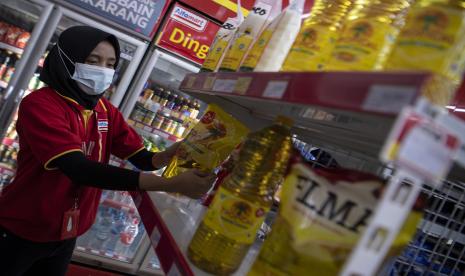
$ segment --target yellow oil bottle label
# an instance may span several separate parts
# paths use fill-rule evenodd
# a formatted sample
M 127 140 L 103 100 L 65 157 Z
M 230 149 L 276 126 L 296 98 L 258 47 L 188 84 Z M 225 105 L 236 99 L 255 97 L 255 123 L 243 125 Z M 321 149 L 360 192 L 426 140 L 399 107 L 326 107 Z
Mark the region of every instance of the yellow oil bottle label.
M 227 47 L 228 43 L 228 41 L 223 39 L 220 39 L 212 46 L 208 56 L 204 62 L 202 68 L 211 71 L 215 71 L 222 56 Z
M 282 67 L 281 71 L 309 71 L 322 70 L 327 62 L 335 43 L 337 35 L 336 31 L 332 30 L 328 27 L 313 25 L 309 26 L 304 26 L 298 35 Z
M 268 28 L 268 29 L 264 30 L 258 39 L 254 44 L 244 60 L 244 61 L 241 66 L 241 68 L 252 70 L 255 68 L 259 61 L 273 33 L 273 30 Z
M 425 69 L 434 72 L 447 75 L 457 75 L 460 67 L 459 65 L 453 65 L 459 55 L 455 51 L 463 52 L 463 48 L 457 49 L 453 49 L 460 38 L 459 35 L 463 36 L 465 15 L 464 11 L 443 6 L 433 6 L 425 8 L 421 7 L 411 9 L 404 28 L 400 34 L 390 57 L 387 63 L 386 67 L 390 69 Z
M 359 19 L 347 23 L 344 28 L 341 35 L 338 40 L 332 53 L 328 68 L 330 70 L 369 70 L 382 69 L 384 63 L 398 33 L 398 29 L 386 23 L 374 22 L 363 19 Z
M 222 187 L 220 187 L 217 192 L 209 209 L 205 216 L 203 223 L 210 228 L 239 243 L 251 244 L 255 241 L 256 234 L 265 218 L 268 208 L 241 198 Z
M 241 34 L 230 46 L 226 54 L 220 67 L 222 71 L 223 70 L 232 71 L 237 71 L 239 67 L 241 62 L 248 50 L 250 46 L 253 41 L 253 36 L 246 34 Z

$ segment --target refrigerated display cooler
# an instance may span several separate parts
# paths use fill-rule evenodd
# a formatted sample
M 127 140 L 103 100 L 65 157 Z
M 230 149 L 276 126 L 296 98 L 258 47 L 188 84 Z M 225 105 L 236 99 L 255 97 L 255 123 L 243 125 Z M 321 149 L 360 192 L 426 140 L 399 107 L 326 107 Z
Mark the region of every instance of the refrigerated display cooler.
M 5 32 L 0 38 L 0 91 L 1 95 L 0 108 L 0 132 L 4 138 L 0 147 L 0 155 L 2 159 L 0 165 L 0 188 L 9 183 L 15 172 L 16 155 L 19 148 L 15 127 L 16 113 L 19 102 L 24 96 L 43 85 L 38 79 L 43 61 L 48 51 L 56 42 L 61 32 L 70 26 L 83 25 L 92 26 L 115 35 L 118 39 L 121 46 L 120 63 L 117 68 L 113 85 L 106 91 L 105 95 L 115 106 L 119 106 L 150 42 L 116 30 L 111 24 L 98 22 L 82 14 L 43 0 L 1 0 L 0 5 L 0 31 Z M 107 192 L 103 194 L 97 218 L 91 230 L 85 235 L 79 238 L 73 259 L 81 262 L 130 273 L 136 273 L 149 245 L 146 233 L 130 197 L 126 194 Z

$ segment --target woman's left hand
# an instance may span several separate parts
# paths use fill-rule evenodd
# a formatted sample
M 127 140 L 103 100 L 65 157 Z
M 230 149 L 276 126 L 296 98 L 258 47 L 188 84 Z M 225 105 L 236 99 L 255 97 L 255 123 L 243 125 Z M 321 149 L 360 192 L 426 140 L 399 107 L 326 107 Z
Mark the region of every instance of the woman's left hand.
M 175 154 L 181 142 L 176 142 L 164 151 L 156 153 L 154 155 L 152 159 L 152 163 L 155 168 L 161 168 L 167 166 Z

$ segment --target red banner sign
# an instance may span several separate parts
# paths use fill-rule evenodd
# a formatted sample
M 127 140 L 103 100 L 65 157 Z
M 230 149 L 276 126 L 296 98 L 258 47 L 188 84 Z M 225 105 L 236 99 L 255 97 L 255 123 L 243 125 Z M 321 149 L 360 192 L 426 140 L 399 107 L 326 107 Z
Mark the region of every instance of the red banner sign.
M 195 9 L 204 13 L 220 21 L 221 22 L 225 22 L 228 17 L 235 17 L 237 9 L 237 0 L 178 0 L 184 3 Z M 255 0 L 241 0 L 241 5 L 243 8 L 243 12 L 248 11 L 252 9 L 255 2 Z M 313 5 L 314 0 L 306 0 L 305 4 L 304 13 L 308 13 Z M 283 8 L 289 4 L 290 0 L 282 0 Z
M 175 53 L 201 65 L 205 59 L 210 46 L 220 26 L 195 12 L 183 6 L 176 4 L 171 11 L 161 33 L 158 38 L 157 45 L 167 50 Z

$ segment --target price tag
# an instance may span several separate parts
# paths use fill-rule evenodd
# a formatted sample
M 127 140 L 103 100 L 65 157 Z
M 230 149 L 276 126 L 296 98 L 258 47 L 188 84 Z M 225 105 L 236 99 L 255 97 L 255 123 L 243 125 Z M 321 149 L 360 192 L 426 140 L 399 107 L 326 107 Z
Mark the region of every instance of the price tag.
M 258 15 L 261 16 L 268 17 L 271 11 L 272 7 L 273 6 L 260 2 L 259 1 L 258 5 L 253 7 L 252 10 L 253 13 Z
M 397 113 L 401 111 L 403 107 L 411 103 L 416 95 L 416 88 L 411 86 L 404 86 L 382 85 L 373 85 L 370 89 L 366 98 L 362 106 L 362 109 L 368 111 L 382 112 L 393 113 Z
M 288 85 L 288 81 L 270 81 L 267 85 L 262 95 L 264 97 L 278 99 L 282 99 L 286 90 Z
M 440 124 L 429 118 L 414 111 L 410 108 L 406 108 L 402 113 L 389 137 L 388 141 L 383 150 L 381 158 L 384 160 L 394 161 L 403 167 L 408 169 L 414 173 L 434 183 L 444 178 L 448 172 L 452 164 L 454 158 L 459 150 L 461 145 L 460 141 L 456 135 Z
M 233 92 L 237 82 L 237 80 L 229 79 L 217 79 L 214 83 L 213 87 L 213 91 L 228 93 L 232 93 Z
M 188 77 L 185 87 L 188 88 L 192 88 L 194 86 L 196 79 L 197 78 L 193 76 L 189 76 L 191 77 Z
M 214 83 L 216 78 L 214 77 L 207 77 L 205 80 L 205 81 L 203 85 L 203 89 L 208 90 L 212 90 Z
M 236 87 L 235 85 L 234 92 L 235 92 L 241 95 L 243 95 L 247 92 L 252 81 L 252 78 L 250 77 L 241 77 L 237 79 Z

